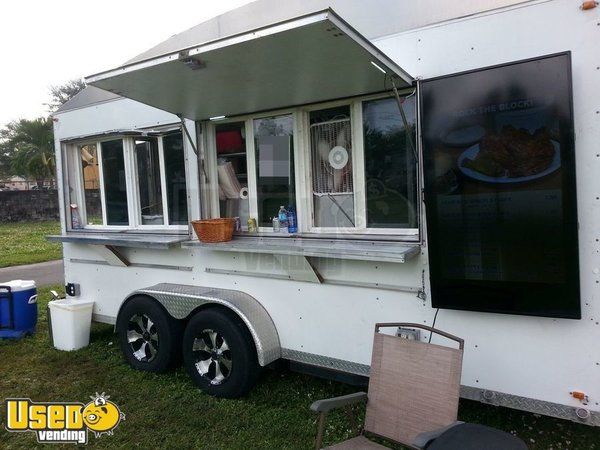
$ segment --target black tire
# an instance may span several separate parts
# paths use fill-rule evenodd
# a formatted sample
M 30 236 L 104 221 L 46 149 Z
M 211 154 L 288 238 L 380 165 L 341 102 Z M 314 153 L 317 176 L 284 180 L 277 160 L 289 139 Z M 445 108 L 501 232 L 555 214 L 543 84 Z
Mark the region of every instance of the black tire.
M 186 369 L 196 385 L 209 394 L 216 397 L 235 398 L 246 395 L 256 383 L 260 371 L 253 339 L 244 323 L 235 313 L 223 308 L 210 308 L 196 313 L 189 322 L 185 330 L 183 340 L 183 356 Z
M 121 349 L 125 359 L 131 367 L 138 370 L 157 373 L 166 371 L 170 367 L 181 362 L 181 342 L 183 331 L 182 322 L 174 319 L 153 299 L 145 296 L 137 296 L 130 299 L 122 308 L 117 319 L 116 328 Z M 135 341 L 129 342 L 128 337 L 129 332 Z M 137 338 L 135 332 L 142 337 Z

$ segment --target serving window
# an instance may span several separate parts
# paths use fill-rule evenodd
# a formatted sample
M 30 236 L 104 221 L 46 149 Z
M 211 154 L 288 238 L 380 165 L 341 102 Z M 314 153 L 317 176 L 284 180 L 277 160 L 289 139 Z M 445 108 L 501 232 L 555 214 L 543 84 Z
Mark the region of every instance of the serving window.
M 412 142 L 416 141 L 416 102 L 410 91 L 402 100 L 408 128 L 402 118 L 396 97 L 376 96 L 305 107 L 287 111 L 228 120 L 210 121 L 205 124 L 207 135 L 208 186 L 211 193 L 212 217 L 239 217 L 243 231 L 247 231 L 248 218 L 256 220 L 259 232 L 274 232 L 273 221 L 281 207 L 293 212 L 298 224 L 298 234 L 350 236 L 359 235 L 389 235 L 410 240 L 418 239 L 417 163 L 416 150 L 411 147 L 408 133 L 412 134 Z
M 67 162 L 69 170 L 69 196 L 71 216 L 70 229 L 116 228 L 120 229 L 187 228 L 187 200 L 182 132 L 176 132 L 154 137 L 117 137 L 68 145 Z
M 362 109 L 363 120 L 362 125 L 365 168 L 366 226 L 370 229 L 413 229 L 418 227 L 417 212 L 417 159 L 416 150 L 411 147 L 408 134 L 402 119 L 395 99 L 387 98 L 363 102 Z M 408 132 L 415 136 L 416 122 L 416 106 L 414 96 L 404 102 L 403 106 L 409 128 Z
M 256 160 L 256 186 L 257 220 L 260 228 L 272 228 L 272 220 L 277 214 L 281 206 L 288 209 L 295 209 L 295 193 L 294 150 L 293 140 L 294 134 L 293 118 L 291 114 L 254 119 L 253 125 L 254 148 Z
M 313 226 L 316 230 L 323 229 L 343 229 L 356 227 L 353 164 L 353 154 L 352 123 L 349 104 L 338 107 L 309 111 L 310 167 L 313 209 Z
M 164 220 L 163 207 L 162 184 L 161 179 L 160 162 L 157 139 L 152 138 L 135 140 L 135 154 L 139 199 L 138 218 L 142 225 L 155 224 L 163 224 Z
M 87 211 L 86 222 L 90 225 L 103 225 L 103 214 L 101 206 L 101 188 L 99 154 L 99 145 L 95 143 L 77 146 L 76 160 L 80 160 L 82 179 L 83 199 L 81 211 Z

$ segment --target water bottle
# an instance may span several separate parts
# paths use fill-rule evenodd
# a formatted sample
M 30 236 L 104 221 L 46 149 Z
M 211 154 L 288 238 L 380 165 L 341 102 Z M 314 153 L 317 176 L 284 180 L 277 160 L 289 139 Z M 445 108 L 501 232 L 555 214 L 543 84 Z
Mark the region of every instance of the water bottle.
M 273 231 L 276 232 L 280 232 L 280 222 L 278 218 L 279 217 L 274 217 L 272 220 Z
M 297 222 L 295 210 L 294 210 L 293 206 L 289 206 L 288 209 L 287 215 L 288 223 L 288 232 L 291 233 L 297 233 L 298 230 L 297 226 Z
M 284 207 L 285 206 L 280 206 L 280 210 L 279 211 L 278 216 L 280 227 L 280 232 L 285 233 L 289 232 L 288 231 L 288 216 L 287 212 Z
M 71 211 L 72 229 L 82 229 L 84 228 L 82 223 L 77 204 L 71 204 L 70 207 Z

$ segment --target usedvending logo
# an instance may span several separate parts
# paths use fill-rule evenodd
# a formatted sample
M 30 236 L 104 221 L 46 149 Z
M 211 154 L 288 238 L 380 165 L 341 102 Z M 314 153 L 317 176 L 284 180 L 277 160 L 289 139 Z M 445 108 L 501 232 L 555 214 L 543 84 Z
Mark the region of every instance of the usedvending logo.
M 6 430 L 12 432 L 35 432 L 39 443 L 63 443 L 88 444 L 88 433 L 93 432 L 96 438 L 104 434 L 111 435 L 122 420 L 125 420 L 125 416 L 116 404 L 108 400 L 111 396 L 96 393 L 95 397 L 90 395 L 92 401 L 86 404 L 79 402 L 34 402 L 26 398 L 6 399 Z

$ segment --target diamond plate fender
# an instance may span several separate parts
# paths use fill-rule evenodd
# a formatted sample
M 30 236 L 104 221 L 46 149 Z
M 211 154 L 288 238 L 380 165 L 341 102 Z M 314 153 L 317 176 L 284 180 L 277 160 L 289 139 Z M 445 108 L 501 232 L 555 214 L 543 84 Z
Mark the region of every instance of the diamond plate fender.
M 134 291 L 128 298 L 135 295 L 146 295 L 155 299 L 164 306 L 168 313 L 176 319 L 183 319 L 200 306 L 207 304 L 216 304 L 224 306 L 236 313 L 245 323 L 253 338 L 257 352 L 258 362 L 262 367 L 282 357 L 278 333 L 272 319 L 264 307 L 253 297 L 246 293 L 236 290 L 166 283 L 162 283 L 150 287 Z

